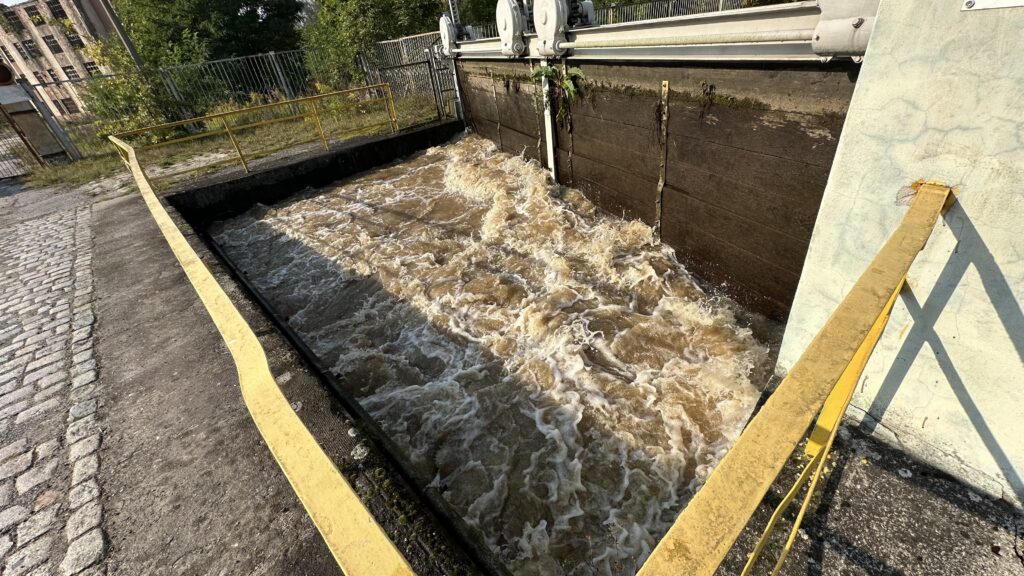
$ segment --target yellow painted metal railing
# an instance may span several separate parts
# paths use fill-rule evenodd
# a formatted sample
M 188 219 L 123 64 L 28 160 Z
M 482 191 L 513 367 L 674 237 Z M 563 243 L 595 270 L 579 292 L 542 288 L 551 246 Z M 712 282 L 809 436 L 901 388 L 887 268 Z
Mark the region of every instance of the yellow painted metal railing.
M 115 134 L 114 138 L 127 144 L 139 138 L 151 140 L 163 133 L 184 133 L 186 135 L 158 140 L 133 146 L 137 155 L 153 150 L 170 148 L 199 139 L 226 136 L 234 155 L 222 159 L 189 163 L 185 169 L 159 175 L 157 179 L 172 179 L 218 166 L 236 163 L 248 174 L 252 161 L 293 147 L 319 142 L 326 152 L 329 148 L 329 140 L 337 140 L 387 126 L 394 132 L 399 131 L 399 121 L 390 85 L 384 83 L 266 104 L 151 126 Z M 275 124 L 302 121 L 309 129 L 308 138 L 296 140 L 290 138 L 285 143 L 257 150 L 245 151 L 240 142 L 243 133 Z M 349 126 L 342 131 L 328 134 L 324 127 L 326 117 L 345 111 L 343 107 L 354 103 L 364 107 L 379 103 L 385 119 L 379 122 Z M 236 122 L 267 113 L 272 117 L 252 121 Z
M 220 333 L 236 367 L 242 397 L 261 435 L 344 573 L 350 576 L 396 576 L 413 574 L 412 569 L 360 500 L 358 496 L 295 413 L 270 371 L 264 349 L 248 324 L 174 223 L 157 197 L 133 147 L 119 137 L 109 137 L 130 170 L 153 218 Z
M 918 182 L 916 198 L 901 223 L 781 383 L 678 518 L 639 572 L 640 576 L 709 576 L 714 574 L 811 425 L 818 418 L 804 451 L 809 458 L 798 480 L 773 515 L 743 574 L 748 573 L 763 549 L 769 533 L 804 484 L 811 483 L 781 557 L 772 572 L 776 573 L 784 561 L 820 476 L 840 422 L 869 356 L 881 335 L 913 260 L 925 245 L 942 210 L 952 198 L 952 190 L 942 184 Z

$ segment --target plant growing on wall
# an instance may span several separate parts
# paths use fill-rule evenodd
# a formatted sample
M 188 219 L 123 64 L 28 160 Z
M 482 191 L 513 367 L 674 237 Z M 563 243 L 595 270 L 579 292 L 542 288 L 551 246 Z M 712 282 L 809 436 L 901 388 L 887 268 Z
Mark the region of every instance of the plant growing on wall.
M 532 82 L 539 83 L 546 77 L 551 83 L 551 93 L 552 103 L 556 106 L 557 112 L 556 118 L 560 126 L 564 125 L 570 118 L 570 106 L 578 97 L 585 86 L 586 78 L 582 70 L 576 66 L 563 69 L 556 66 L 542 65 L 534 68 L 531 77 Z
M 61 19 L 51 18 L 46 19 L 46 24 L 52 27 L 60 29 L 65 35 L 73 34 L 77 34 L 77 31 L 70 20 L 66 18 Z

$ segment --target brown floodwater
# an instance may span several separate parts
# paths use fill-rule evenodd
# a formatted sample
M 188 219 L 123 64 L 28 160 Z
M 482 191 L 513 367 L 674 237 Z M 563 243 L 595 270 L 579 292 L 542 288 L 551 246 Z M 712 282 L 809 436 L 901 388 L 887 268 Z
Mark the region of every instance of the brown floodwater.
M 768 366 L 768 348 L 751 334 L 749 315 L 729 300 L 702 290 L 668 247 L 656 243 L 650 226 L 602 214 L 577 191 L 551 184 L 541 166 L 497 151 L 490 142 L 471 136 L 272 207 L 259 206 L 210 230 L 218 244 L 398 445 L 406 462 L 444 491 L 443 496 L 515 574 L 633 574 L 738 435 L 757 401 Z

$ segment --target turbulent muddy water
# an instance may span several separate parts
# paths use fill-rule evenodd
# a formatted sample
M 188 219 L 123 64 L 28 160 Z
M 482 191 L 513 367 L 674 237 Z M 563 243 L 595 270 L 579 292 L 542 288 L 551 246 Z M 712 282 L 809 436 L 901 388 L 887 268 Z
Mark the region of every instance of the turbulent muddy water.
M 499 152 L 486 140 L 470 137 L 276 207 L 260 207 L 212 229 L 217 242 L 387 431 L 417 471 L 441 488 L 445 497 L 515 574 L 632 574 L 737 436 L 757 400 L 768 350 L 755 340 L 735 305 L 701 290 L 667 247 L 654 245 L 651 227 L 600 214 L 579 192 L 550 185 L 540 166 Z

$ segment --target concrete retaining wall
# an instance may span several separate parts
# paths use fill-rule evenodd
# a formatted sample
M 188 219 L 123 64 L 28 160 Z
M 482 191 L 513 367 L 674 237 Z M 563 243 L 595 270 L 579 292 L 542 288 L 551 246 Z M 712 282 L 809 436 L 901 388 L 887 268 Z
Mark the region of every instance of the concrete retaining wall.
M 667 158 L 661 234 L 693 272 L 710 283 L 721 286 L 746 305 L 776 318 L 785 318 L 792 301 L 854 83 L 856 67 L 739 68 L 581 64 L 590 85 L 583 97 L 571 105 L 571 125 L 561 126 L 557 137 L 560 182 L 579 188 L 607 212 L 654 224 L 661 156 Z M 538 159 L 544 155 L 543 126 L 537 86 L 529 80 L 530 65 L 520 62 L 459 62 L 468 124 L 500 145 L 504 151 Z M 670 81 L 667 151 L 659 141 L 662 80 Z
M 886 332 L 867 367 L 849 413 L 869 431 L 986 492 L 1020 504 L 1024 503 L 1024 256 L 1024 194 L 1020 191 L 1024 175 L 1024 8 L 961 11 L 962 0 L 938 0 L 922 3 L 883 0 L 826 190 L 782 348 L 779 367 L 784 372 L 794 362 L 902 218 L 906 208 L 895 203 L 899 189 L 919 178 L 939 180 L 958 187 L 959 201 L 940 222 L 913 268 Z

